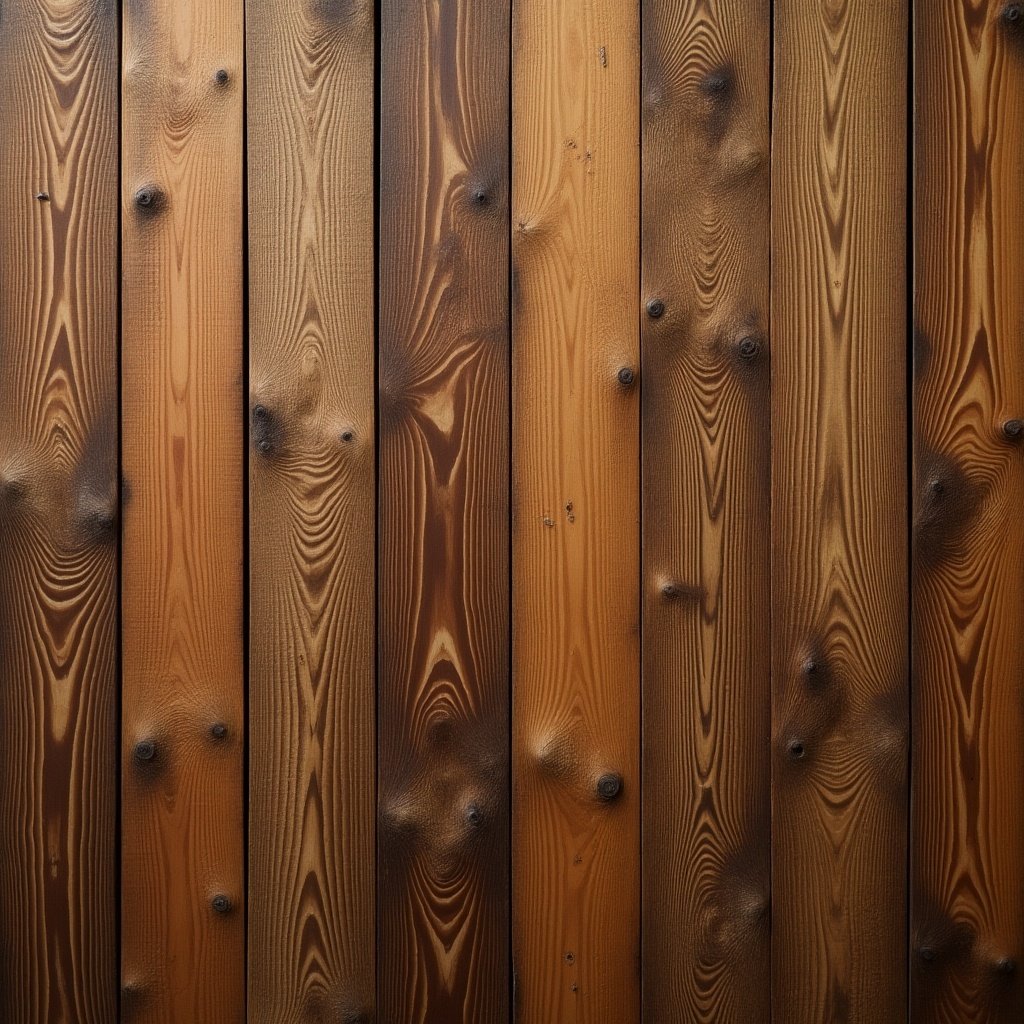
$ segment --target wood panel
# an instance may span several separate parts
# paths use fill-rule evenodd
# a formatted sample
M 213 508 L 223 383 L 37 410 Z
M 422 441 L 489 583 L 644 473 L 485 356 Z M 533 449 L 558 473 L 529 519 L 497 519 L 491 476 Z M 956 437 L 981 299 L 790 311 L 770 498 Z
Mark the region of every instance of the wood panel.
M 116 746 L 117 380 L 117 17 L 113 7 L 51 0 L 8 0 L 3 6 L 0 57 L 6 80 L 0 94 L 0 368 L 0 878 L 0 1019 L 22 1022 L 48 1021 L 107 1022 L 116 1018 L 116 765 L 109 752 Z
M 1024 542 L 1020 514 L 1024 493 L 1024 305 L 1019 278 L 1024 252 L 1024 203 L 1020 188 L 1022 120 L 1024 116 L 1024 10 L 1021 5 L 938 0 L 929 17 L 915 16 L 915 216 L 914 673 L 912 1009 L 917 1020 L 933 1022 L 1024 1020 L 1024 988 L 1018 967 L 1024 951 L 1024 809 L 1021 804 L 1024 757 L 1024 707 L 1022 703 L 1024 608 Z
M 122 1017 L 150 1022 L 239 1021 L 244 1018 L 243 755 L 242 484 L 244 410 L 242 348 L 242 182 L 243 14 L 241 0 L 129 0 L 123 12 L 122 151 L 122 418 L 124 493 L 122 608 Z
M 629 1023 L 639 1021 L 639 816 L 639 287 L 639 9 L 618 0 L 523 0 L 513 7 L 513 564 L 513 869 L 513 934 L 517 1022 Z
M 658 1023 L 770 1019 L 770 628 L 769 603 L 769 189 L 770 5 L 743 0 L 708 5 L 700 0 L 647 0 L 643 12 L 643 135 L 642 292 L 645 302 L 643 349 L 643 855 L 644 1014 Z
M 250 394 L 250 588 L 249 1021 L 370 1020 L 374 1003 L 375 751 L 374 612 L 375 504 L 374 341 L 374 9 L 370 2 L 339 6 L 247 4 Z
M 379 361 L 379 610 L 380 616 L 378 894 L 379 931 L 378 1011 L 381 1022 L 501 1022 L 509 1015 L 508 508 L 508 85 L 509 3 L 453 0 L 443 4 L 386 3 L 381 10 Z
M 907 665 L 906 366 L 906 92 L 907 4 L 778 0 L 775 7 L 775 79 L 772 174 L 772 306 L 773 890 L 773 1009 L 777 1019 L 793 1022 L 831 1019 L 896 1021 L 906 1018 Z

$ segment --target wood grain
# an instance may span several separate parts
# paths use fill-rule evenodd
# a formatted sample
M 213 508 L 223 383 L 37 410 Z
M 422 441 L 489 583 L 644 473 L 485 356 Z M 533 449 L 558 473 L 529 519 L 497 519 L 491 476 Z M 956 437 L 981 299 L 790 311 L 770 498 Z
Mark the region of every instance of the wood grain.
M 379 660 L 378 1012 L 381 1022 L 502 1022 L 509 1016 L 508 493 L 509 378 L 508 327 L 508 2 L 451 1 L 440 4 L 387 3 L 381 9 L 380 265 Z
M 1021 124 L 1024 117 L 1024 11 L 1020 5 L 937 0 L 929 16 L 915 15 L 915 343 L 913 636 L 914 680 L 912 1011 L 916 1020 L 934 1022 L 1024 1020 L 1024 983 L 1018 966 L 1024 953 L 1024 808 L 1021 803 L 1024 756 L 1024 646 L 1024 537 L 1020 516 L 1024 495 L 1024 303 L 1019 280 L 1024 252 L 1024 200 L 1021 195 Z
M 117 380 L 117 17 L 113 7 L 48 0 L 8 0 L 3 4 L 0 55 L 6 81 L 0 94 L 0 480 L 0 1019 L 13 1022 L 73 1021 L 103 1024 L 117 1017 L 116 874 L 116 742 Z
M 243 11 L 239 0 L 130 0 L 123 11 L 122 156 L 122 417 L 124 496 L 122 608 L 123 639 L 122 812 L 122 1018 L 151 1022 L 241 1021 L 244 1017 L 243 753 L 242 510 L 243 409 L 242 378 L 242 179 Z
M 250 284 L 250 590 L 249 1021 L 279 1024 L 320 1020 L 369 1021 L 374 1002 L 375 750 L 374 628 L 373 599 L 375 576 L 373 161 L 374 11 L 370 2 L 327 8 L 320 4 L 249 4 L 246 21 Z
M 640 793 L 639 756 L 639 241 L 639 13 L 637 5 L 610 0 L 522 1 L 513 7 L 513 532 L 513 870 L 513 930 L 517 1022 L 629 1023 L 639 1021 Z
M 775 9 L 775 81 L 772 172 L 772 345 L 773 851 L 773 1007 L 775 1018 L 789 1022 L 833 1020 L 898 1021 L 906 1017 L 907 666 L 906 363 L 906 2 L 776 0 Z
M 647 0 L 643 13 L 643 139 L 642 293 L 647 305 L 643 343 L 643 823 L 644 1017 L 656 1022 L 757 1021 L 770 1018 L 770 642 L 769 589 L 769 188 L 770 6 L 764 1 Z

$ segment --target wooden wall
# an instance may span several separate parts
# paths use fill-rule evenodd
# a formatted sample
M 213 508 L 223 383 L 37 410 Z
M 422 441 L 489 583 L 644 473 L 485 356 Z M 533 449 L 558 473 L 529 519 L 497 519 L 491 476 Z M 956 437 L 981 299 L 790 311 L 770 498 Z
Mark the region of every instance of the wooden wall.
M 0 1020 L 21 1023 L 590 1024 L 1024 1021 L 1024 247 L 1024 3 L 983 0 L 3 0 L 0 21 L 0 609 Z

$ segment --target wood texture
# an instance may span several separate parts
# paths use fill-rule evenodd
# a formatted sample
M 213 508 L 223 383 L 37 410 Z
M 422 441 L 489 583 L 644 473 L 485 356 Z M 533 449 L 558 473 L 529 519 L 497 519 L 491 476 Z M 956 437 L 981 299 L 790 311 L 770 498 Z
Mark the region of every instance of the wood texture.
M 1022 120 L 1024 116 L 1024 12 L 1020 5 L 937 0 L 929 17 L 915 16 L 915 215 L 914 680 L 912 1011 L 916 1020 L 935 1022 L 1024 1020 L 1024 984 L 1018 966 L 1024 953 L 1024 810 L 1021 806 L 1024 730 L 1021 684 L 1024 677 L 1024 534 L 1020 522 L 1024 493 L 1024 304 L 1019 281 L 1024 251 L 1024 202 L 1020 188 Z
M 130 0 L 123 11 L 122 156 L 122 418 L 124 493 L 122 612 L 122 1018 L 148 1022 L 240 1021 L 244 1018 L 243 756 L 242 491 L 244 400 L 242 389 L 242 174 L 243 16 L 241 0 Z
M 642 293 L 647 305 L 643 343 L 643 690 L 644 696 L 643 991 L 645 1017 L 658 1023 L 770 1019 L 770 628 L 769 603 L 769 189 L 770 7 L 766 1 L 647 0 L 643 10 L 643 129 Z
M 639 815 L 639 320 L 639 13 L 637 5 L 611 0 L 522 1 L 513 7 L 513 641 L 514 704 L 513 938 L 517 1021 L 628 1024 L 639 1021 Z
M 374 1004 L 375 720 L 373 591 L 375 582 L 373 133 L 374 11 L 371 1 L 337 8 L 249 2 L 246 22 L 250 281 L 250 590 L 249 1021 L 273 1024 L 319 1020 L 370 1020 Z
M 379 668 L 378 1011 L 381 1022 L 500 1022 L 509 1018 L 508 516 L 508 3 L 450 0 L 442 4 L 387 3 L 381 9 L 380 268 Z
M 116 1018 L 116 764 L 109 754 L 116 744 L 117 375 L 117 20 L 114 8 L 43 0 L 8 0 L 3 4 L 0 53 L 5 79 L 0 95 L 0 600 L 0 1019 L 27 1024 L 46 1021 L 107 1022 Z

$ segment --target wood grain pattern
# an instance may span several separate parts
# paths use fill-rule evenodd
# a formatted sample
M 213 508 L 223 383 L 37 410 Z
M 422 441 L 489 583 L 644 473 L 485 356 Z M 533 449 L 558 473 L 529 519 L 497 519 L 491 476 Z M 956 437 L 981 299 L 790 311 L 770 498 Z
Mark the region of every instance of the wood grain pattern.
M 8 0 L 3 4 L 0 51 L 5 80 L 0 93 L 0 470 L 0 1019 L 25 1024 L 44 1021 L 107 1022 L 115 1019 L 117 1002 L 116 893 L 116 766 L 109 753 L 116 746 L 117 372 L 117 18 L 113 7 L 53 0 Z
M 772 180 L 772 274 L 773 818 L 773 1008 L 776 1019 L 789 1022 L 833 1020 L 898 1021 L 906 1016 L 907 665 L 906 376 L 906 2 L 776 0 Z
M 1024 491 L 1024 303 L 1019 281 L 1024 251 L 1024 200 L 1021 193 L 1021 125 L 1024 118 L 1024 11 L 1019 4 L 937 0 L 929 16 L 915 15 L 915 221 L 914 668 L 912 1011 L 916 1020 L 932 1022 L 1015 1022 L 1024 1019 L 1024 983 L 1018 966 L 1024 953 L 1024 808 L 1021 803 L 1024 756 L 1024 646 L 1024 533 L 1020 526 Z
M 644 694 L 643 987 L 645 1017 L 660 1024 L 768 1020 L 770 1016 L 770 700 L 769 521 L 769 190 L 770 4 L 748 0 L 647 0 L 643 12 L 643 131 L 642 290 L 647 306 L 643 344 L 643 690 Z
M 242 475 L 244 398 L 242 392 L 242 172 L 243 16 L 241 0 L 131 0 L 123 9 L 122 416 L 124 495 L 122 611 L 123 716 L 122 803 L 122 1018 L 151 1022 L 242 1021 L 244 1014 L 243 784 Z
M 639 814 L 639 322 L 639 6 L 610 0 L 522 1 L 513 6 L 513 534 L 513 923 L 517 1022 L 629 1023 L 639 1021 Z
M 275 1024 L 321 1020 L 370 1021 L 374 1003 L 375 711 L 373 596 L 375 576 L 373 161 L 374 13 L 372 1 L 326 9 L 324 5 L 248 3 L 246 21 L 250 280 L 250 592 L 249 1021 Z
M 507 2 L 447 1 L 439 4 L 387 3 L 381 9 L 379 611 L 380 615 L 378 897 L 379 928 L 378 1011 L 381 1022 L 502 1022 L 509 1015 L 508 506 L 508 85 L 509 11 Z

